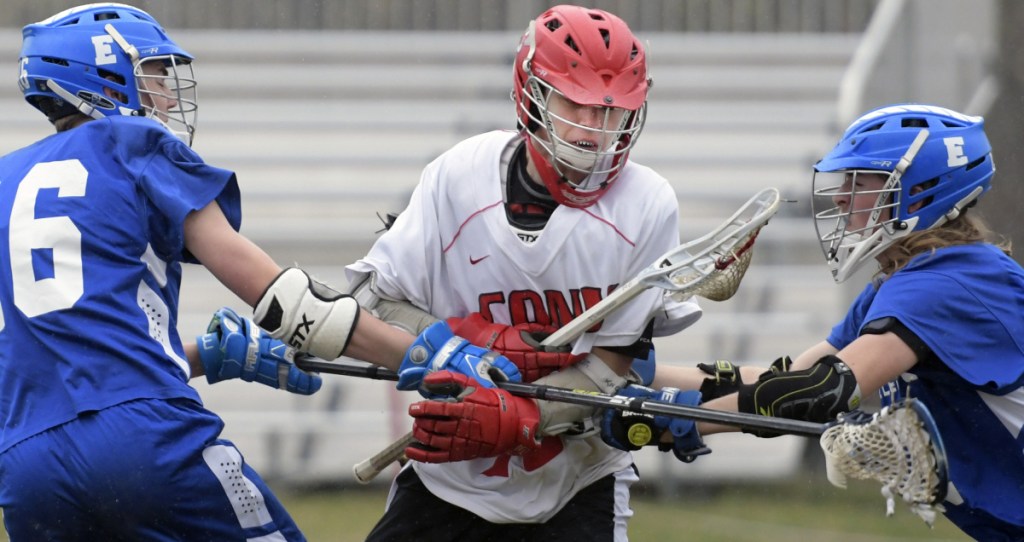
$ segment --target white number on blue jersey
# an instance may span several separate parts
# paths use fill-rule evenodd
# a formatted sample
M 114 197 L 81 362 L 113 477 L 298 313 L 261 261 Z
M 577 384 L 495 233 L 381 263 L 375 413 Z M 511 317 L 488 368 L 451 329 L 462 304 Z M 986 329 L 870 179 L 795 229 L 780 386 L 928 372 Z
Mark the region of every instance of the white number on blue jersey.
M 11 211 L 9 234 L 9 261 L 11 266 L 15 306 L 29 317 L 71 307 L 84 294 L 81 248 L 81 232 L 67 216 L 35 217 L 36 202 L 39 190 L 56 188 L 58 197 L 84 197 L 88 173 L 77 159 L 36 164 L 28 173 L 19 185 Z M 53 277 L 37 278 L 33 263 L 33 251 L 47 251 L 53 264 Z

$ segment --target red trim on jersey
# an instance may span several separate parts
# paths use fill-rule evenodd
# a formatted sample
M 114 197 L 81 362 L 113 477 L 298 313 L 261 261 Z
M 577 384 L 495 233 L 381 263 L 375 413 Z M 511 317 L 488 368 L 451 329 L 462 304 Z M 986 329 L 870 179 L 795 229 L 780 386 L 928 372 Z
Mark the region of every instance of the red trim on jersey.
M 459 227 L 450 243 L 444 247 L 442 252 L 445 253 L 455 244 L 463 229 L 474 217 L 494 207 L 503 203 L 504 201 L 500 200 L 496 202 L 480 209 L 471 214 Z
M 621 237 L 625 241 L 632 247 L 635 247 L 635 242 L 631 240 L 612 223 L 594 214 L 586 209 L 579 209 L 584 212 L 593 218 L 604 223 L 613 229 L 617 235 Z

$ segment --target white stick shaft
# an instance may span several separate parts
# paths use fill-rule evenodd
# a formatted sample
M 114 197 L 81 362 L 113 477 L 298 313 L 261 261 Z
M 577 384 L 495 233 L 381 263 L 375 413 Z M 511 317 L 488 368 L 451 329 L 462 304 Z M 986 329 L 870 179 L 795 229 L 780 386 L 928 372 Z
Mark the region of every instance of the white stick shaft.
M 406 448 L 414 442 L 412 431 L 400 438 L 373 456 L 358 463 L 353 467 L 353 474 L 356 480 L 362 484 L 367 484 L 393 463 L 400 460 L 403 455 Z
M 560 347 L 568 344 L 583 334 L 593 326 L 602 321 L 611 313 L 646 290 L 647 286 L 637 279 L 633 279 L 624 285 L 616 289 L 598 303 L 575 318 L 544 339 L 540 345 L 547 347 Z

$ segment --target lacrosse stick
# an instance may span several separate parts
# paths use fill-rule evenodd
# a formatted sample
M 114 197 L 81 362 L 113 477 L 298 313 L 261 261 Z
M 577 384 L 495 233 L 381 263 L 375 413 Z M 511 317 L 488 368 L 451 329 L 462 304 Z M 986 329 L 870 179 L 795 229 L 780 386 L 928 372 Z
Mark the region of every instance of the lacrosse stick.
M 699 296 L 715 301 L 725 301 L 735 294 L 752 258 L 754 244 L 760 230 L 777 211 L 781 200 L 779 190 L 767 187 L 756 194 L 746 202 L 728 219 L 711 232 L 695 240 L 683 244 L 662 255 L 634 278 L 617 288 L 605 298 L 541 341 L 541 347 L 551 351 L 567 345 L 619 308 L 650 288 L 657 287 L 671 292 L 674 298 L 681 300 L 694 296 Z M 357 481 L 366 484 L 392 463 L 401 459 L 405 448 L 415 441 L 410 431 L 377 454 L 360 462 L 352 468 Z
M 698 296 L 714 301 L 725 301 L 735 294 L 752 258 L 754 242 L 760 230 L 777 211 L 781 200 L 777 188 L 766 188 L 751 198 L 727 220 L 711 232 L 695 240 L 683 244 L 664 254 L 634 278 L 619 287 L 599 302 L 550 335 L 540 344 L 544 347 L 555 348 L 568 344 L 623 305 L 654 286 L 670 292 L 679 301 L 692 296 Z
M 846 477 L 873 480 L 882 484 L 882 493 L 887 502 L 887 516 L 894 512 L 894 496 L 898 495 L 930 526 L 945 497 L 948 483 L 946 453 L 932 416 L 921 402 L 911 399 L 885 408 L 874 414 L 856 411 L 840 415 L 835 421 L 825 424 L 660 402 L 644 397 L 613 396 L 542 385 L 507 382 L 496 382 L 497 387 L 521 397 L 681 418 L 795 435 L 818 437 L 825 454 L 827 478 L 838 487 L 846 487 Z M 302 368 L 326 373 L 397 381 L 397 373 L 370 365 L 330 362 L 307 359 L 302 362 Z M 384 469 L 393 462 L 386 452 L 398 455 L 412 442 L 411 435 L 408 440 L 399 440 L 366 462 L 360 471 L 364 476 L 374 468 Z

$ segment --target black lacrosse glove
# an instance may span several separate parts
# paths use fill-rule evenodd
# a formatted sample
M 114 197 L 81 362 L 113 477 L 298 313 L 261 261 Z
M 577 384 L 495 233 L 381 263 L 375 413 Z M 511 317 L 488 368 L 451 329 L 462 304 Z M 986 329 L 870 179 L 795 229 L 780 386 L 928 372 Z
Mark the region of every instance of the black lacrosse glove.
M 704 379 L 700 388 L 702 399 L 705 402 L 737 392 L 743 385 L 741 370 L 731 362 L 726 360 L 717 360 L 713 363 L 698 363 L 697 368 L 710 376 Z M 769 373 L 776 374 L 788 371 L 792 363 L 791 359 L 787 356 L 775 360 L 768 369 Z

